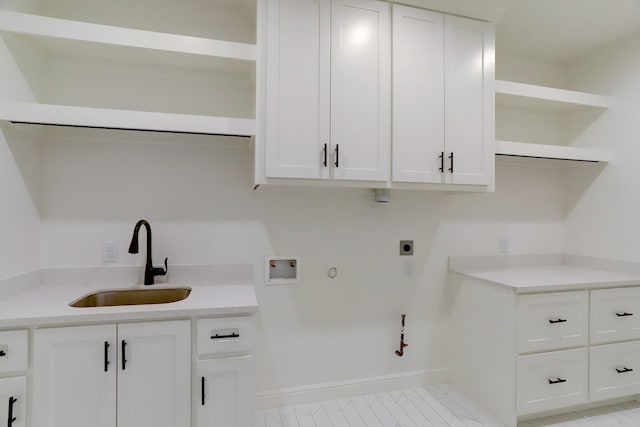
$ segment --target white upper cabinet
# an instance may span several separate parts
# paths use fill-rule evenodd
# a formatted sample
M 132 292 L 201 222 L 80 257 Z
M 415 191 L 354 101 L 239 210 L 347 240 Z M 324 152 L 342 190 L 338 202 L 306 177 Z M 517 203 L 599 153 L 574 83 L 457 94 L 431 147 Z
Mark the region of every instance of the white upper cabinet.
M 492 24 L 400 6 L 394 6 L 393 59 L 393 182 L 492 185 L 494 176 L 494 29 Z
M 295 178 L 329 178 L 329 168 L 325 167 L 324 156 L 330 148 L 324 146 L 329 143 L 330 91 L 330 0 L 271 0 L 268 7 L 269 21 L 267 72 L 268 77 L 267 96 L 267 125 L 266 174 L 270 177 Z
M 368 0 L 272 0 L 268 2 L 267 61 L 267 98 L 265 156 L 265 174 L 267 178 L 299 178 L 380 181 L 388 181 L 390 141 L 390 25 L 389 4 Z
M 495 34 L 493 24 L 451 16 L 446 16 L 445 21 L 445 146 L 449 162 L 446 181 L 455 184 L 470 184 L 487 185 L 492 184 L 494 173 L 494 136 Z
M 390 143 L 390 18 L 389 4 L 370 0 L 334 0 L 332 4 L 331 83 L 331 141 L 333 148 L 333 175 L 337 179 L 372 181 L 386 181 L 389 175 Z
M 444 15 L 417 9 L 394 5 L 393 14 L 393 181 L 402 182 L 442 183 L 444 167 Z

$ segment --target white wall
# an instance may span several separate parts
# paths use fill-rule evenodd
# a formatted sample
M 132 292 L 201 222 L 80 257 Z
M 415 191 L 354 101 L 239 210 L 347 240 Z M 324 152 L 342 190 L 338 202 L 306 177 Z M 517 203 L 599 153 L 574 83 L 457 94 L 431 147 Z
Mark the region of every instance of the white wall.
M 35 136 L 24 132 L 11 125 L 0 124 L 0 201 L 0 269 L 0 279 L 31 271 L 38 268 L 39 260 L 40 234 L 40 225 L 39 210 L 41 206 L 41 182 L 40 175 L 41 147 Z
M 497 254 L 501 235 L 509 238 L 512 253 L 558 252 L 564 249 L 562 173 L 558 171 L 503 165 L 498 167 L 496 194 L 453 194 L 393 191 L 391 204 L 374 203 L 372 191 L 352 189 L 268 188 L 252 191 L 253 150 L 250 141 L 236 140 L 211 142 L 210 137 L 190 137 L 169 135 L 103 132 L 100 141 L 50 139 L 45 145 L 43 231 L 41 260 L 43 267 L 101 265 L 101 242 L 112 241 L 119 243 L 120 265 L 143 264 L 144 254 L 134 256 L 126 253 L 135 220 L 149 218 L 153 228 L 155 263 L 168 255 L 170 264 L 253 263 L 260 310 L 256 363 L 258 391 L 385 375 L 393 373 L 447 367 L 447 308 L 442 302 L 449 255 Z M 302 254 L 303 282 L 300 286 L 265 287 L 263 283 L 263 256 Z M 415 239 L 415 278 L 404 279 L 398 249 L 400 239 Z M 396 358 L 401 313 L 407 313 L 407 347 L 404 359 Z M 336 280 L 328 279 L 326 271 L 334 265 L 339 271 Z M 164 143 L 130 142 L 151 139 Z
M 568 176 L 567 222 L 568 250 L 573 253 L 635 261 L 640 261 L 640 200 L 638 186 L 640 179 L 640 145 L 638 141 L 640 134 L 640 34 L 610 46 L 573 64 L 571 68 L 571 80 L 574 85 L 598 93 L 614 95 L 614 107 L 598 116 L 588 128 L 577 136 L 576 145 L 607 148 L 614 152 L 615 159 L 598 175 L 587 169 Z

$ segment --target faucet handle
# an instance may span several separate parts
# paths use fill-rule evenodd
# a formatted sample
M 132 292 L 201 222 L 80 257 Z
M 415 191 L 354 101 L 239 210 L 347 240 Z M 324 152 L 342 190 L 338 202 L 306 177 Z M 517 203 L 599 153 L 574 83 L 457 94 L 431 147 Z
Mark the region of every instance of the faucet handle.
M 168 256 L 164 261 L 164 269 L 161 267 L 153 267 L 152 272 L 153 276 L 165 276 L 168 272 Z

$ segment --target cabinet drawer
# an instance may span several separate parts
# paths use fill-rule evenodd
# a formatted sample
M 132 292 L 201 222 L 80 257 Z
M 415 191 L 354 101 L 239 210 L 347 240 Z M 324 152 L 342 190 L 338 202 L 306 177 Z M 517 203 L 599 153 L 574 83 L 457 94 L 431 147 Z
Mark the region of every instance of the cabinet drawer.
M 632 395 L 640 393 L 640 342 L 633 342 L 605 345 L 590 348 L 590 396 L 592 400 L 599 400 Z
M 8 331 L 0 332 L 0 373 L 14 372 L 26 370 L 28 367 L 28 331 L 24 330 L 18 331 Z
M 206 354 L 226 353 L 239 352 L 247 352 L 252 350 L 254 338 L 254 319 L 250 316 L 245 316 L 241 317 L 237 317 L 202 319 L 197 321 L 197 351 L 199 355 Z
M 591 325 L 590 338 L 591 344 L 598 344 L 640 338 L 640 288 L 622 288 L 618 289 L 597 290 L 591 292 L 591 314 L 590 319 Z
M 583 346 L 587 344 L 588 328 L 588 291 L 579 291 L 577 292 L 569 292 L 520 296 L 518 300 L 518 353 L 526 353 L 544 351 Z
M 517 411 L 518 415 L 534 413 L 587 402 L 588 382 L 587 349 L 574 349 L 569 350 L 522 356 L 518 356 L 517 369 Z

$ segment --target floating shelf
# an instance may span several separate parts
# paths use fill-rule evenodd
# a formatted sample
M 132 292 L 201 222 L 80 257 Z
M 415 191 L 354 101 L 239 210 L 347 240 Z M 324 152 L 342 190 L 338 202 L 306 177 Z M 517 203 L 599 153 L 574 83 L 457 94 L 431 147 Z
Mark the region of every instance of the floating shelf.
M 254 136 L 256 132 L 255 120 L 251 119 L 216 117 L 195 115 L 151 112 L 55 105 L 28 103 L 0 103 L 0 120 L 18 123 L 38 124 L 131 130 L 142 130 L 166 132 L 237 136 Z
M 255 45 L 156 32 L 81 22 L 8 11 L 0 11 L 0 30 L 8 32 L 46 38 L 104 44 L 108 45 L 194 55 L 198 55 L 248 61 L 256 61 L 257 50 Z
M 611 107 L 612 101 L 610 97 L 606 96 L 547 87 L 501 80 L 496 80 L 496 104 L 503 105 L 524 107 L 539 110 L 554 112 L 564 112 L 577 110 L 583 108 L 595 108 L 606 109 Z
M 609 162 L 611 159 L 611 153 L 605 150 L 591 149 L 577 147 L 536 144 L 505 141 L 495 141 L 495 147 L 496 155 L 501 156 L 522 157 L 543 159 L 573 161 L 586 162 Z

